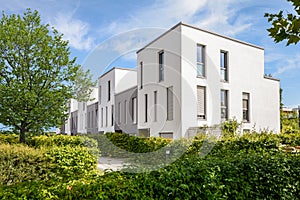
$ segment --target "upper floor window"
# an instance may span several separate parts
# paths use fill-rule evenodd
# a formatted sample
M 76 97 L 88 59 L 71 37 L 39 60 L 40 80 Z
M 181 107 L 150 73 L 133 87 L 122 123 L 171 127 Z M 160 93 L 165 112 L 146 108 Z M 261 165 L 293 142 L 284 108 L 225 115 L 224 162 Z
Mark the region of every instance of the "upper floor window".
M 162 52 L 159 52 L 159 81 L 163 81 L 164 79 L 164 51 L 160 51 Z
M 226 81 L 228 81 L 228 52 L 226 51 L 222 51 L 221 49 L 220 56 L 220 68 L 221 80 Z
M 228 118 L 228 91 L 226 90 L 221 90 L 221 119 L 223 120 L 227 120 Z
M 205 46 L 203 45 L 198 44 L 197 47 L 197 76 L 204 77 L 205 77 Z
M 243 120 L 244 122 L 248 122 L 250 121 L 249 112 L 249 93 L 243 93 L 243 101 L 242 99 L 243 103 Z
M 111 97 L 111 83 L 112 82 L 108 81 L 108 101 L 110 101 Z

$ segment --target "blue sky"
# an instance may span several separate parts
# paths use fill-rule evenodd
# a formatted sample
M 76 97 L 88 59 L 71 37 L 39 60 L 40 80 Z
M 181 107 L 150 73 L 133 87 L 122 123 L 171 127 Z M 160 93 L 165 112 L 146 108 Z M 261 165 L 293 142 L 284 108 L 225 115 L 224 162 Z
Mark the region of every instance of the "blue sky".
M 300 44 L 286 47 L 285 43 L 275 44 L 266 31 L 269 26 L 267 19 L 263 17 L 265 12 L 277 13 L 281 9 L 288 12 L 292 12 L 292 6 L 285 0 L 278 0 L 274 1 L 266 0 L 257 1 L 249 0 L 159 0 L 116 0 L 112 1 L 106 0 L 66 0 L 62 1 L 52 0 L 35 1 L 31 0 L 24 1 L 14 0 L 0 0 L 0 10 L 4 10 L 6 14 L 17 13 L 23 13 L 27 7 L 40 12 L 43 22 L 51 24 L 60 32 L 64 34 L 64 39 L 69 40 L 72 56 L 76 56 L 78 63 L 91 70 L 95 79 L 104 71 L 113 66 L 128 67 L 136 67 L 135 55 L 137 50 L 163 32 L 181 21 L 212 31 L 254 44 L 265 48 L 265 73 L 280 79 L 283 90 L 283 101 L 286 106 L 294 107 L 300 104 L 300 62 Z

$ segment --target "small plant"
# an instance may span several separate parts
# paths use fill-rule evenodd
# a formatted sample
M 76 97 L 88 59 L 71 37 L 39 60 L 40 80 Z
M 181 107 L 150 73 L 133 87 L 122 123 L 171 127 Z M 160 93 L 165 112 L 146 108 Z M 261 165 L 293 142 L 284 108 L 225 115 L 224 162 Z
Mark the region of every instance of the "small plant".
M 241 122 L 240 124 L 235 118 L 231 119 L 230 119 L 222 123 L 221 126 L 222 131 L 224 139 L 225 138 L 236 137 L 237 131 L 240 126 L 241 126 Z

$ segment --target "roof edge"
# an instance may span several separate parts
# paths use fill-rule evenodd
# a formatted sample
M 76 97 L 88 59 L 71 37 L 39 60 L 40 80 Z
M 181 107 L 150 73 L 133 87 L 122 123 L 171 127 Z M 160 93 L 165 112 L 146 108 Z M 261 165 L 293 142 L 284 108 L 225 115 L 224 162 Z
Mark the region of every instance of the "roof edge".
M 265 79 L 267 79 L 280 82 L 280 79 L 268 76 L 264 76 Z
M 135 68 L 126 68 L 118 67 L 115 67 L 111 68 L 111 69 L 104 73 L 100 76 L 97 78 L 99 79 L 103 77 L 112 71 L 116 69 L 124 70 L 133 71 L 137 71 L 137 69 Z
M 175 29 L 176 28 L 181 25 L 191 28 L 207 33 L 220 37 L 226 39 L 246 45 L 252 47 L 262 50 L 264 50 L 264 48 L 257 45 L 256 45 L 243 41 L 227 36 L 203 29 L 200 28 L 183 22 L 179 22 L 174 26 L 169 29 L 147 44 L 142 48 L 137 51 L 136 53 L 138 53 L 146 48 L 167 34 L 171 31 Z

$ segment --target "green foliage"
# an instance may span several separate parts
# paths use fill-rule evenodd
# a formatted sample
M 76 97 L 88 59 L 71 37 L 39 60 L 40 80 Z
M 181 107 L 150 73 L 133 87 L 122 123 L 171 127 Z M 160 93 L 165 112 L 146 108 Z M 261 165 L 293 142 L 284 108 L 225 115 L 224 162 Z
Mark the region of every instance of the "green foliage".
M 235 119 L 230 119 L 226 121 L 221 124 L 222 134 L 222 136 L 226 138 L 231 137 L 235 137 L 237 133 L 237 129 L 240 127 L 241 123 L 240 123 L 234 118 Z
M 49 162 L 53 164 L 53 165 L 50 170 L 52 173 L 56 174 L 57 178 L 63 179 L 67 179 L 67 180 L 71 178 L 73 179 L 77 177 L 82 177 L 94 171 L 95 169 L 97 160 L 94 156 L 90 154 L 88 150 L 84 147 L 76 146 L 78 147 L 69 146 L 66 146 L 62 147 L 55 147 L 47 149 L 45 156 Z
M 37 11 L 32 12 L 29 8 L 23 16 L 14 14 L 6 16 L 3 12 L 0 22 L 0 103 L 0 123 L 6 126 L 11 126 L 20 133 L 20 142 L 25 142 L 25 132 L 37 133 L 55 126 L 57 127 L 63 123 L 66 116 L 67 106 L 67 101 L 75 95 L 72 87 L 77 78 L 80 77 L 79 65 L 75 64 L 76 59 L 70 59 L 70 50 L 68 46 L 68 42 L 63 40 L 63 36 L 56 30 L 48 25 L 41 24 L 41 19 Z
M 288 40 L 286 44 L 287 46 L 291 44 L 297 44 L 300 40 L 300 1 L 298 0 L 287 0 L 287 1 L 292 3 L 294 8 L 295 14 L 291 13 L 287 13 L 286 17 L 281 10 L 278 14 L 273 14 L 265 13 L 265 17 L 269 18 L 267 19 L 269 20 L 267 21 L 272 23 L 272 27 L 268 29 L 269 35 L 273 38 L 276 43 L 280 42 L 284 40 Z
M 54 165 L 48 169 L 59 178 L 52 178 L 46 181 L 37 179 L 8 186 L 0 186 L 0 199 L 122 199 L 298 199 L 300 194 L 300 183 L 299 179 L 300 169 L 300 155 L 286 153 L 279 150 L 280 144 L 298 145 L 300 141 L 300 134 L 272 134 L 264 132 L 262 133 L 250 133 L 237 137 L 226 138 L 216 142 L 214 147 L 210 153 L 204 157 L 198 156 L 203 144 L 207 138 L 203 136 L 198 137 L 194 140 L 187 153 L 171 164 L 155 171 L 136 174 L 122 172 L 112 172 L 99 176 L 95 173 L 89 173 L 87 169 L 93 170 L 92 161 L 88 159 L 94 157 L 84 156 L 79 149 L 73 152 L 74 147 L 56 147 L 47 152 L 47 156 L 55 160 L 50 162 Z M 179 140 L 173 144 L 183 146 L 188 140 Z M 123 144 L 122 136 L 114 135 L 119 143 Z
M 170 141 L 171 140 L 157 137 L 144 138 L 132 136 L 126 135 L 128 134 L 114 133 L 108 133 L 104 134 L 88 134 L 87 136 L 97 140 L 100 151 L 103 156 L 118 157 L 126 157 L 128 156 L 128 152 L 139 153 L 153 152 L 167 145 Z
M 84 136 L 76 136 L 60 135 L 56 135 L 50 136 L 43 135 L 39 136 L 36 136 L 32 138 L 31 139 L 28 143 L 32 146 L 36 148 L 47 147 L 54 147 L 52 146 L 62 147 L 68 146 L 75 147 L 86 147 L 91 154 L 95 156 L 95 158 L 99 158 L 97 157 L 100 156 L 100 152 L 98 148 L 98 144 L 97 141 L 91 138 Z
M 295 110 L 292 114 L 281 112 L 281 129 L 282 133 L 295 133 L 299 132 L 299 119 L 296 111 Z
M 9 185 L 25 181 L 34 180 L 42 180 L 47 178 L 49 174 L 47 176 L 46 172 L 49 167 L 50 163 L 47 162 L 44 156 L 44 151 L 37 150 L 23 145 L 17 145 L 1 144 L 0 147 L 0 185 Z
M 19 138 L 18 135 L 14 134 L 0 134 L 0 144 L 3 143 L 13 144 L 17 144 L 19 142 Z

